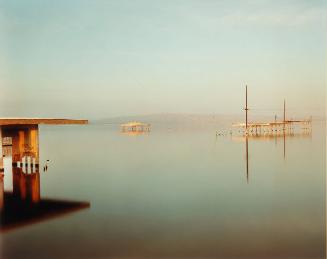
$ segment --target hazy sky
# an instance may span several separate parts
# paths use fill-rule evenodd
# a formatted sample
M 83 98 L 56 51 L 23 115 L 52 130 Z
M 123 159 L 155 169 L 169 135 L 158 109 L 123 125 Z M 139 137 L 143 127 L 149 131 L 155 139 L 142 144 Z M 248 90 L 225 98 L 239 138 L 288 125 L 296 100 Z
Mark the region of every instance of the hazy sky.
M 284 97 L 291 115 L 321 114 L 325 113 L 327 66 L 327 0 L 264 0 L 214 1 L 168 0 L 92 1 L 72 0 L 50 1 L 0 0 L 0 116 L 76 117 L 97 118 L 125 115 L 157 113 L 240 113 L 244 103 L 244 88 L 247 83 L 249 87 L 249 101 L 254 113 L 272 113 L 281 112 Z

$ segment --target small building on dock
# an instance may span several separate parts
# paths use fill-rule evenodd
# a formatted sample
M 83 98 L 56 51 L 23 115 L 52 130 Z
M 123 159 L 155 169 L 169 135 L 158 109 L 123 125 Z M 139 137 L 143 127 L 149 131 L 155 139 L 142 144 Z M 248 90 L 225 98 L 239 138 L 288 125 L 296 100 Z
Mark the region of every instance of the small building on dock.
M 122 124 L 120 125 L 121 129 L 121 132 L 141 132 L 139 133 L 146 132 L 150 132 L 151 125 L 147 123 L 137 122 L 127 122 L 129 123 Z

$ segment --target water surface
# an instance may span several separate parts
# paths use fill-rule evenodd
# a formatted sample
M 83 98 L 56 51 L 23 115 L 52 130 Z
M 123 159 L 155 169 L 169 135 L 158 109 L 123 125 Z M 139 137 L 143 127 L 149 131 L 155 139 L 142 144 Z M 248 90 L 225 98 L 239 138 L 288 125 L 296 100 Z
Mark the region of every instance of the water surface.
M 41 196 L 46 198 L 89 202 L 91 207 L 68 215 L 19 228 L 3 233 L 1 247 L 3 258 L 287 258 L 325 258 L 326 242 L 325 207 L 326 203 L 325 182 L 325 129 L 323 123 L 315 123 L 312 135 L 287 137 L 284 145 L 283 138 L 249 138 L 248 143 L 248 169 L 247 173 L 245 139 L 227 135 L 216 137 L 213 130 L 167 130 L 154 128 L 149 134 L 130 136 L 120 133 L 118 127 L 105 125 L 40 127 L 40 158 L 43 163 L 49 158 L 49 170 L 41 173 Z M 5 174 L 5 189 L 11 189 L 11 175 Z

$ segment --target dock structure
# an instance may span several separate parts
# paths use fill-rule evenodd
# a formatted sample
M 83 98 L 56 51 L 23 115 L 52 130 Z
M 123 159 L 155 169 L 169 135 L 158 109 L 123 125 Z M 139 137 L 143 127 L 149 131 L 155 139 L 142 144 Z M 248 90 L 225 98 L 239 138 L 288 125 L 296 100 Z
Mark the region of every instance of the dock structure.
M 137 122 L 127 122 L 129 123 L 122 124 L 120 125 L 121 129 L 121 132 L 138 132 L 140 133 L 145 132 L 149 132 L 151 127 L 151 125 L 147 123 Z
M 0 126 L 17 125 L 41 125 L 39 124 L 48 125 L 75 125 L 88 124 L 88 120 L 82 119 L 68 119 L 48 118 L 0 118 Z
M 312 120 L 308 119 L 306 120 L 288 120 L 284 122 L 255 122 L 246 124 L 244 123 L 236 123 L 231 126 L 235 128 L 238 128 L 241 133 L 245 135 L 254 136 L 281 136 L 285 134 L 287 135 L 291 135 L 295 134 L 295 126 L 300 124 L 302 132 L 303 133 L 311 134 L 311 126 Z
M 4 169 L 3 159 L 5 156 L 12 157 L 13 175 L 13 194 L 19 197 L 23 200 L 29 200 L 32 202 L 37 203 L 40 199 L 39 176 L 39 124 L 48 125 L 69 125 L 67 124 L 82 125 L 87 124 L 88 120 L 56 119 L 24 118 L 0 118 L 0 177 L 3 177 Z M 0 194 L 0 204 L 2 198 Z
M 248 111 L 250 110 L 248 107 L 248 96 L 247 85 L 246 87 L 246 92 L 245 103 L 246 105 L 244 109 L 245 111 L 245 123 L 236 123 L 232 124 L 232 128 L 237 128 L 239 132 L 247 136 L 268 136 L 291 135 L 295 135 L 295 126 L 300 126 L 302 133 L 307 134 L 311 134 L 312 122 L 312 118 L 300 120 L 286 119 L 286 102 L 284 99 L 283 114 L 283 121 L 277 121 L 277 115 L 275 115 L 275 120 L 272 122 L 248 122 Z

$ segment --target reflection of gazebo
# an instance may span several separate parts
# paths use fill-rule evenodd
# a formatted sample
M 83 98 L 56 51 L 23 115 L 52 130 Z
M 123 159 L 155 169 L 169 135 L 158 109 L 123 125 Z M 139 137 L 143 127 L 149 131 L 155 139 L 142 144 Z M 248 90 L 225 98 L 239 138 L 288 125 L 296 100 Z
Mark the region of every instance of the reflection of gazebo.
M 129 122 L 127 123 L 119 125 L 121 126 L 121 131 L 124 132 L 149 132 L 150 130 L 151 125 L 146 123 L 138 122 Z

